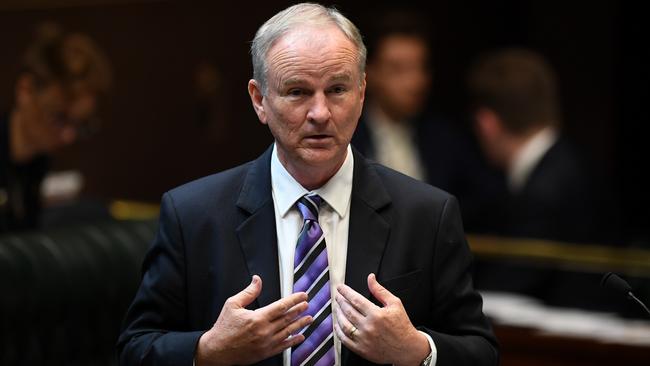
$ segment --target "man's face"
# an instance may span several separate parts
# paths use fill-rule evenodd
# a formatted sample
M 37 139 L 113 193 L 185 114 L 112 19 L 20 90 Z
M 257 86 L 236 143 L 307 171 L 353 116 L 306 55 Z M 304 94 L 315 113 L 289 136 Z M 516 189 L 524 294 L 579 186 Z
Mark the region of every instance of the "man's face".
M 268 74 L 266 95 L 262 96 L 254 80 L 248 84 L 255 109 L 261 122 L 268 125 L 275 138 L 279 159 L 286 166 L 330 169 L 340 166 L 345 159 L 348 145 L 352 137 L 362 110 L 365 90 L 365 75 L 360 75 L 356 47 L 336 26 L 318 28 L 305 26 L 282 37 L 272 46 L 267 55 Z
M 375 57 L 368 66 L 368 73 L 369 87 L 373 97 L 385 113 L 395 119 L 406 119 L 414 116 L 421 110 L 427 96 L 431 79 L 428 64 L 428 47 L 424 40 L 415 36 L 401 35 L 392 35 L 385 38 L 379 43 Z
M 48 153 L 73 142 L 83 135 L 95 113 L 96 105 L 96 95 L 81 84 L 69 85 L 63 85 L 59 83 L 53 83 L 41 87 L 27 86 L 25 90 L 19 91 L 18 108 L 25 126 L 24 130 L 30 144 L 34 146 L 37 151 Z

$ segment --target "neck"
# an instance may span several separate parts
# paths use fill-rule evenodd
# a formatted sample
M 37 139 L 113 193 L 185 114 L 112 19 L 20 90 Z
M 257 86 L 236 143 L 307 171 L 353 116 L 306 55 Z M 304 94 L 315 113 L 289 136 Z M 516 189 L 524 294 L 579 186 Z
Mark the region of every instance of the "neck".
M 375 101 L 372 105 L 372 113 L 376 116 L 384 121 L 390 122 L 392 124 L 403 124 L 409 118 L 402 116 L 397 113 L 392 113 L 390 110 L 383 107 Z

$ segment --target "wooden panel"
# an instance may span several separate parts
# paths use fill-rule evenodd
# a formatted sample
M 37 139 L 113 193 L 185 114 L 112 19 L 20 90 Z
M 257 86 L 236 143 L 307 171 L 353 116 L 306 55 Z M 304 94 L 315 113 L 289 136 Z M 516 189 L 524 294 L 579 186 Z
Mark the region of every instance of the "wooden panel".
M 495 333 L 500 343 L 501 359 L 501 366 L 597 366 L 626 365 L 631 366 L 642 365 L 647 366 L 650 362 L 650 347 L 603 343 L 586 339 L 556 336 L 542 335 L 531 329 L 501 326 L 495 325 Z

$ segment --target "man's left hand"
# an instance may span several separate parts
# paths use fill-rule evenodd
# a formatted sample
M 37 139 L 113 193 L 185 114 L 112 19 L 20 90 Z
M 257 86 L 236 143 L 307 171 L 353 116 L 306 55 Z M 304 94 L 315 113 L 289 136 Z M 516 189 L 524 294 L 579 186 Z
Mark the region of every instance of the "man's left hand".
M 418 365 L 425 359 L 430 352 L 430 347 L 426 337 L 413 326 L 399 298 L 395 296 L 377 282 L 374 274 L 369 274 L 368 279 L 368 285 L 370 292 L 384 307 L 379 307 L 345 284 L 337 287 L 336 301 L 338 306 L 334 306 L 337 318 L 334 326 L 335 332 L 343 344 L 355 353 L 372 362 L 383 364 L 391 364 L 399 366 Z

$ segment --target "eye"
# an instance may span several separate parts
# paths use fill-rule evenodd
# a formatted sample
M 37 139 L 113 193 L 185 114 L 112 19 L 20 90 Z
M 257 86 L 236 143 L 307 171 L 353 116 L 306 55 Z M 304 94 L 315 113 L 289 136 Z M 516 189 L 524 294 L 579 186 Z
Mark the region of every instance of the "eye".
M 291 96 L 296 97 L 304 95 L 304 91 L 302 89 L 294 88 L 292 89 L 290 89 L 287 93 L 287 95 Z
M 334 94 L 341 94 L 347 91 L 347 89 L 345 86 L 339 85 L 337 86 L 335 86 L 330 89 L 330 92 Z

